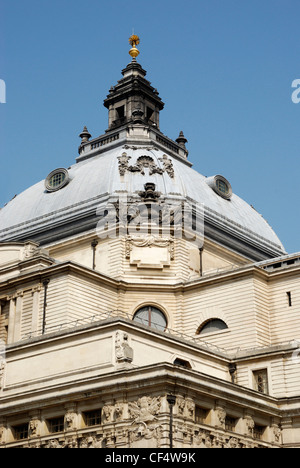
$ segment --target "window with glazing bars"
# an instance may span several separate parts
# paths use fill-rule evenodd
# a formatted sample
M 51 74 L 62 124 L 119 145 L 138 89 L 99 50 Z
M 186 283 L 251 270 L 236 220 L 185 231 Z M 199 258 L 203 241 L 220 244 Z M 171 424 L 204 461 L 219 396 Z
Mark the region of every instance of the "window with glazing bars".
M 101 423 L 101 409 L 97 410 L 96 410 L 84 413 L 84 417 L 85 425 L 88 426 L 93 426 L 100 425 Z
M 253 433 L 253 437 L 256 439 L 261 440 L 263 439 L 264 432 L 266 428 L 262 426 L 256 425 L 255 425 Z
M 195 411 L 195 422 L 198 423 L 204 423 L 208 415 L 209 411 L 198 406 L 196 406 Z
M 255 386 L 255 390 L 259 391 L 261 393 L 268 394 L 269 392 L 268 376 L 268 372 L 267 369 L 261 369 L 263 370 L 254 371 L 253 374 Z
M 28 438 L 28 423 L 26 424 L 24 424 L 13 427 L 13 431 L 15 440 L 23 440 Z
M 229 416 L 226 416 L 225 425 L 226 430 L 229 431 L 234 432 L 236 427 L 236 419 Z
M 64 417 L 58 417 L 60 418 L 55 418 L 48 420 L 48 425 L 49 431 L 50 433 L 54 433 L 63 432 L 64 430 Z

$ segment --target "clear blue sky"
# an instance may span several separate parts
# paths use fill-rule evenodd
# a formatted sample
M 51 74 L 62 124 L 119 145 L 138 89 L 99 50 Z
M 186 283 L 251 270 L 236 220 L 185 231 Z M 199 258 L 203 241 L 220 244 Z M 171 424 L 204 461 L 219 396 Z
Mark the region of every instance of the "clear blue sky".
M 300 0 L 158 0 L 131 2 L 120 0 L 105 1 L 97 0 L 0 0 L 0 79 L 5 80 L 7 88 L 7 104 L 0 104 L 1 172 L 0 207 L 28 187 L 45 178 L 56 167 L 67 167 L 74 163 L 80 141 L 78 135 L 85 124 L 94 137 L 103 134 L 108 125 L 107 110 L 101 105 L 109 90 L 121 77 L 121 70 L 130 62 L 128 39 L 133 29 L 141 38 L 139 61 L 148 72 L 147 77 L 157 89 L 166 105 L 161 114 L 161 131 L 174 140 L 182 129 L 188 140 L 189 157 L 195 169 L 206 176 L 222 174 L 231 182 L 234 192 L 256 208 L 276 231 L 289 253 L 300 251 L 299 187 L 300 105 L 291 101 L 293 79 L 300 79 Z

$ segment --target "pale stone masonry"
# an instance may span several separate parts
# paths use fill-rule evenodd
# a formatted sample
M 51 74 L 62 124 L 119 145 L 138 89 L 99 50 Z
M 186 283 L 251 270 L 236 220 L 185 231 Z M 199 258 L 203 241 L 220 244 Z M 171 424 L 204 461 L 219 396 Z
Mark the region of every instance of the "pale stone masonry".
M 172 435 L 175 448 L 207 448 L 300 447 L 300 254 L 288 255 L 274 232 L 260 214 L 235 194 L 228 181 L 222 175 L 206 178 L 191 169 L 183 131 L 175 142 L 161 134 L 158 115 L 164 106 L 157 92 L 145 78 L 146 73 L 134 58 L 123 71 L 123 78 L 111 89 L 104 103 L 109 112 L 109 127 L 104 135 L 93 139 L 85 126 L 80 136 L 79 156 L 75 165 L 68 169 L 58 169 L 6 205 L 0 213 L 0 448 L 28 447 L 47 448 L 167 448 L 170 444 L 170 402 L 174 398 Z M 201 214 L 204 230 L 195 231 L 194 226 Z M 169 227 L 162 222 L 167 211 Z

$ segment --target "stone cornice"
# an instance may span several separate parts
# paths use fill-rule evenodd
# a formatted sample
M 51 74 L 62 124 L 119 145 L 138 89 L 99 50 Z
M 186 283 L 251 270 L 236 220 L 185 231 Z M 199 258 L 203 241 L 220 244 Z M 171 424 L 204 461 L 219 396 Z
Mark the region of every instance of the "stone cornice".
M 282 275 L 284 276 L 293 274 L 298 274 L 300 270 L 300 265 L 294 266 L 287 268 L 270 272 L 254 264 L 252 264 L 211 275 L 203 276 L 198 279 L 185 283 L 181 282 L 173 284 L 153 283 L 137 283 L 129 282 L 112 278 L 103 274 L 74 262 L 69 261 L 67 262 L 52 264 L 40 270 L 22 274 L 15 278 L 11 278 L 1 283 L 0 290 L 21 283 L 25 281 L 37 279 L 41 280 L 42 278 L 52 276 L 59 273 L 66 272 L 81 273 L 81 274 L 97 281 L 101 281 L 111 287 L 114 287 L 120 290 L 135 290 L 162 291 L 167 290 L 171 292 L 182 292 L 213 284 L 240 279 L 251 276 L 263 279 L 269 281 Z M 52 260 L 48 259 L 49 264 Z M 40 258 L 37 256 L 36 261 Z

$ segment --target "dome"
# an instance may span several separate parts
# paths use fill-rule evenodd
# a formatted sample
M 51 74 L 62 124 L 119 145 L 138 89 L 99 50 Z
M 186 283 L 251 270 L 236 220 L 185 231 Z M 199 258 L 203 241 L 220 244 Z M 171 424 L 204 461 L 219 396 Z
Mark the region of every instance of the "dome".
M 187 140 L 181 130 L 176 142 L 168 138 L 159 130 L 160 112 L 164 107 L 158 92 L 145 78 L 146 72 L 134 59 L 122 72 L 123 77 L 116 85 L 111 87 L 104 104 L 108 111 L 108 120 L 109 126 L 104 135 L 91 140 L 91 135 L 85 126 L 80 136 L 81 141 L 77 163 L 68 169 L 61 168 L 53 171 L 42 181 L 31 187 L 11 201 L 0 211 L 0 242 L 33 240 L 43 245 L 84 232 L 95 229 L 97 222 L 97 207 L 112 197 L 124 192 L 129 196 L 137 195 L 143 190 L 146 183 L 151 183 L 162 198 L 178 196 L 200 203 L 204 208 L 204 235 L 218 243 L 255 261 L 263 260 L 282 255 L 285 251 L 278 237 L 261 215 L 234 193 L 230 184 L 222 175 L 206 178 L 191 168 L 192 164 L 188 161 Z
M 123 146 L 111 149 L 100 155 L 79 162 L 68 169 L 68 183 L 55 191 L 47 191 L 44 180 L 29 188 L 6 205 L 0 212 L 0 241 L 17 240 L 37 240 L 43 243 L 50 241 L 49 232 L 54 239 L 57 232 L 60 238 L 95 225 L 96 213 L 99 203 L 111 195 L 120 193 L 135 194 L 144 188 L 145 183 L 151 182 L 155 184 L 156 190 L 164 196 L 179 194 L 184 197 L 204 204 L 205 216 L 205 227 L 209 226 L 209 232 L 214 231 L 216 239 L 222 240 L 222 235 L 227 235 L 238 240 L 275 255 L 284 253 L 284 249 L 276 234 L 260 214 L 233 192 L 229 200 L 224 198 L 213 189 L 211 181 L 194 170 L 185 161 L 167 154 L 157 147 L 149 148 Z M 122 159 L 128 162 L 124 171 Z M 166 170 L 166 160 L 171 172 Z M 141 160 L 149 163 L 141 166 Z

